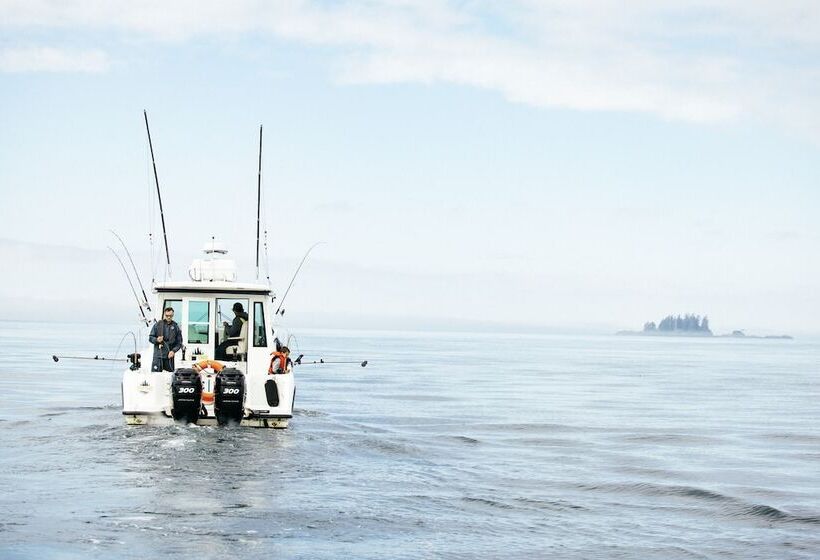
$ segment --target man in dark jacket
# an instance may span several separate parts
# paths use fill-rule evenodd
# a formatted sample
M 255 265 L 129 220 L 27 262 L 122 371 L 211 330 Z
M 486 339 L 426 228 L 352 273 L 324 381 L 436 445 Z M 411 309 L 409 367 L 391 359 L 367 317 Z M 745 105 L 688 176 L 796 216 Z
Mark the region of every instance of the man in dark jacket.
M 149 335 L 149 340 L 154 346 L 152 365 L 152 371 L 156 372 L 163 371 L 174 371 L 174 355 L 182 348 L 182 335 L 179 327 L 177 323 L 173 321 L 174 311 L 172 307 L 166 307 L 163 313 L 163 320 L 155 323 L 152 328 Z

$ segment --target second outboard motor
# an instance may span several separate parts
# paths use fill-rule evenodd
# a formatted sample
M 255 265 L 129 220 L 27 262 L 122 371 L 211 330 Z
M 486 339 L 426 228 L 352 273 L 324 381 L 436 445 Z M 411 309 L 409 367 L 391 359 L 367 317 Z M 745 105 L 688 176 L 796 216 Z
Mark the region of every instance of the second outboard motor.
M 181 420 L 187 423 L 196 423 L 200 414 L 201 404 L 202 384 L 199 373 L 191 369 L 180 368 L 175 372 L 171 386 L 173 401 L 172 417 L 176 420 Z
M 219 425 L 224 425 L 230 423 L 240 423 L 244 414 L 244 408 L 245 386 L 244 374 L 235 368 L 226 368 L 217 374 L 215 381 L 215 400 L 214 411 Z

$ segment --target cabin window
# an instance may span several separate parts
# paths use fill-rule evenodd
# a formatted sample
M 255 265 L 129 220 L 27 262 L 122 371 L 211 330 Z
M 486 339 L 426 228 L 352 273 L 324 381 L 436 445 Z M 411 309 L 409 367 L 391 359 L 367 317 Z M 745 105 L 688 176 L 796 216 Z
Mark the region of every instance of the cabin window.
M 264 304 L 261 302 L 254 302 L 254 314 L 253 345 L 256 347 L 266 347 L 267 343 L 264 313 Z
M 240 336 L 241 322 L 235 322 L 237 316 L 246 321 L 248 320 L 249 303 L 248 299 L 220 298 L 216 300 L 217 312 L 217 324 L 222 323 L 221 334 L 220 340 L 230 337 L 236 337 Z M 241 306 L 241 312 L 237 305 Z
M 209 340 L 209 329 L 210 325 L 209 318 L 209 310 L 210 302 L 206 301 L 198 301 L 190 300 L 188 303 L 188 343 L 193 344 L 208 344 Z
M 175 300 L 165 299 L 163 305 L 162 311 L 170 306 L 174 310 L 174 314 L 175 320 L 180 321 L 182 320 L 182 300 Z

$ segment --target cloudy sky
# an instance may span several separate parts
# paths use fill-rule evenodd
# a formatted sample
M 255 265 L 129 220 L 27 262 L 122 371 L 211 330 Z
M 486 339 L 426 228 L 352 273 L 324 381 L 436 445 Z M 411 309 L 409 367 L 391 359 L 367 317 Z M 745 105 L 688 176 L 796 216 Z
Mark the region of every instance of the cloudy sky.
M 142 110 L 149 112 L 169 231 L 173 278 L 185 278 L 188 262 L 212 234 L 228 243 L 243 268 L 243 278 L 253 280 L 258 125 L 265 124 L 263 170 L 273 283 L 281 291 L 304 251 L 317 240 L 327 243 L 317 248 L 289 298 L 292 315 L 330 314 L 382 321 L 481 322 L 603 329 L 635 327 L 669 313 L 707 313 L 717 330 L 818 333 L 820 210 L 820 7 L 815 2 L 746 0 L 654 2 L 511 0 L 500 2 L 434 0 L 173 2 L 0 0 L 0 257 L 12 264 L 0 283 L 0 315 L 18 316 L 30 308 L 40 316 L 85 315 L 90 304 L 128 316 L 128 288 L 107 248 L 112 228 L 128 241 L 147 278 L 166 274 L 149 250 L 148 233 L 159 234 Z

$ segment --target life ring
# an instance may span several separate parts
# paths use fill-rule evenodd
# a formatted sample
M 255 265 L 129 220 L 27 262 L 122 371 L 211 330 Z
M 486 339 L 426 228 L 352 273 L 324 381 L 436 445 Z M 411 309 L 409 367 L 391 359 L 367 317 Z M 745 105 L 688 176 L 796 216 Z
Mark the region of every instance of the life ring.
M 217 373 L 223 370 L 224 366 L 220 362 L 212 360 L 203 360 L 195 364 L 194 364 L 200 371 L 204 369 L 209 368 L 213 369 Z
M 223 370 L 224 366 L 220 362 L 206 359 L 194 364 L 200 372 L 207 368 L 211 368 L 217 373 Z M 202 403 L 208 405 L 213 404 L 215 400 L 215 396 L 214 392 L 204 391 L 201 394 Z

